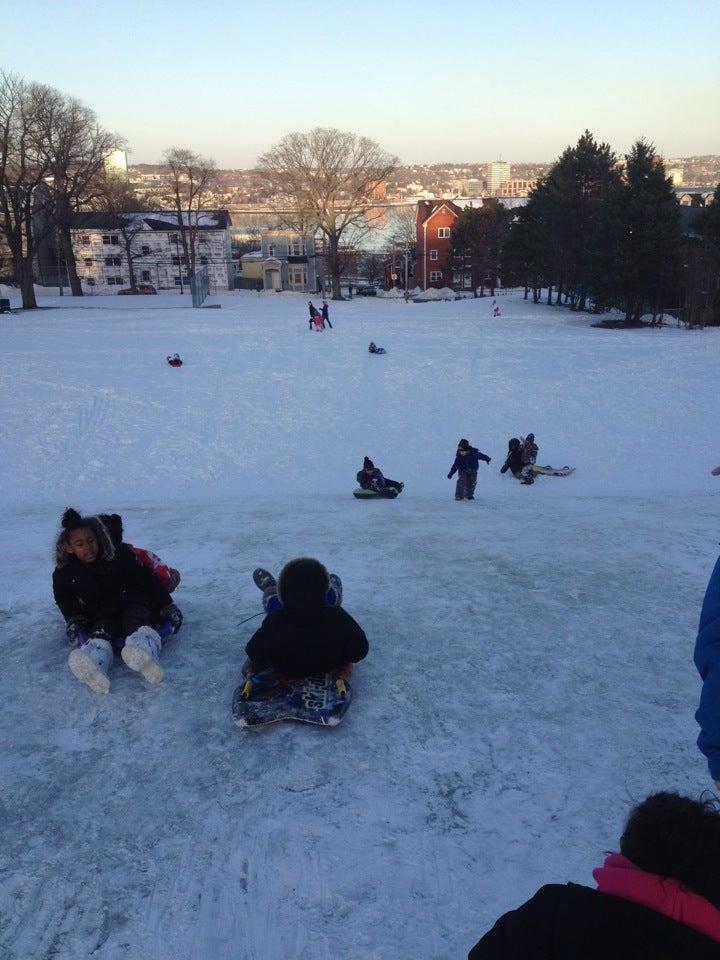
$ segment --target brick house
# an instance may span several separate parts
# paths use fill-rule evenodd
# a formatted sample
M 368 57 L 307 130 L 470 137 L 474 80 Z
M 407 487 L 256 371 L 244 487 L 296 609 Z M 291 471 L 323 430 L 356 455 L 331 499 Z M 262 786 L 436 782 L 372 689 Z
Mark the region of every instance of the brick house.
M 416 284 L 424 290 L 430 287 L 453 287 L 452 242 L 452 232 L 460 213 L 460 207 L 451 201 L 439 199 L 419 201 L 417 205 L 416 230 L 416 260 L 414 273 Z

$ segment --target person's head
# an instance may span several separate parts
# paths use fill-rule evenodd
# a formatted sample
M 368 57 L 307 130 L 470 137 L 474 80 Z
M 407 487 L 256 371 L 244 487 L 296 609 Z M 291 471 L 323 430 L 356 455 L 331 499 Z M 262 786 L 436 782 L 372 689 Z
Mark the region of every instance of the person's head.
M 720 803 L 715 797 L 699 801 L 671 792 L 659 792 L 649 796 L 631 811 L 620 841 L 620 852 L 642 870 L 678 880 L 691 891 L 703 896 L 720 909 Z
M 311 610 L 323 607 L 329 586 L 329 577 L 327 569 L 317 560 L 306 557 L 300 557 L 287 563 L 281 571 L 278 580 L 278 594 L 284 606 L 290 611 Z
M 526 441 L 530 442 L 534 442 L 535 438 L 535 437 L 534 433 L 528 433 L 526 437 Z
M 508 447 L 510 451 L 517 450 L 520 446 L 520 440 L 517 438 L 511 438 L 508 443 Z
M 79 512 L 69 507 L 64 513 L 61 522 L 62 531 L 61 536 L 65 552 L 74 556 L 84 564 L 91 564 L 97 559 L 100 548 L 95 524 L 93 518 L 81 516 Z
M 373 461 L 369 457 L 365 456 L 363 463 L 363 468 L 366 472 L 371 473 L 374 471 L 375 467 Z
M 468 439 L 462 438 L 458 444 L 458 453 L 462 455 L 466 455 L 469 451 L 470 447 Z
M 115 547 L 117 547 L 122 543 L 124 534 L 123 529 L 123 522 L 121 516 L 117 514 L 101 514 L 97 517 L 105 526 L 110 536 Z

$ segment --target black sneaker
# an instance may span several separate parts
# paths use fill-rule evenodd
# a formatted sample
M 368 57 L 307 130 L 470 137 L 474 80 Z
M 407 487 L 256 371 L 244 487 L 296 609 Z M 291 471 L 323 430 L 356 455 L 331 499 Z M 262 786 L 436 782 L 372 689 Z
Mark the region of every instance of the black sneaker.
M 276 581 L 272 574 L 262 568 L 258 568 L 254 570 L 252 577 L 255 584 L 263 593 L 267 588 L 276 586 Z

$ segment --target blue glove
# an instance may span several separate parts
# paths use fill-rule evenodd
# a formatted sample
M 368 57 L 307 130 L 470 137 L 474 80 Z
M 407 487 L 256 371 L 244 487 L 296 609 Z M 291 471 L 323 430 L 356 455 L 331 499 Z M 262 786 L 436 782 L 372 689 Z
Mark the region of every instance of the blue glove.
M 74 616 L 66 623 L 66 635 L 70 643 L 74 646 L 81 646 L 87 642 L 89 625 L 87 618 L 80 616 Z
M 161 622 L 169 624 L 172 628 L 173 635 L 178 633 L 183 621 L 183 617 L 179 608 L 173 602 L 162 608 L 159 613 L 159 617 Z

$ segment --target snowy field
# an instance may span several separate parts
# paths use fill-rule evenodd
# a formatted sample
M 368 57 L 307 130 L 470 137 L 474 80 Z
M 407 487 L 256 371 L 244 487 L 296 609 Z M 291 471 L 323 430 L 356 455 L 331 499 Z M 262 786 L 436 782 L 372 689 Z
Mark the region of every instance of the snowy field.
M 720 482 L 709 475 L 716 463 L 719 330 L 592 330 L 589 318 L 506 295 L 494 320 L 489 299 L 420 304 L 363 300 L 331 305 L 332 331 L 309 333 L 304 298 L 225 295 L 220 310 L 190 310 L 188 297 L 41 299 L 42 311 L 0 317 L 0 462 L 4 543 L 0 566 L 0 652 L 0 957 L 4 960 L 453 960 L 462 957 L 496 917 L 550 881 L 592 883 L 590 871 L 616 843 L 629 806 L 650 791 L 666 787 L 696 794 L 709 783 L 693 717 L 700 688 L 691 657 L 702 595 L 719 546 Z M 109 696 L 96 698 L 68 673 L 63 623 L 51 597 L 51 544 L 66 506 L 123 513 L 127 540 L 154 550 L 184 574 L 177 596 L 186 624 L 164 654 L 165 682 L 154 689 L 116 663 Z M 229 707 L 248 639 L 260 620 L 238 623 L 260 609 L 250 571 L 259 564 L 274 570 L 301 552 L 317 556 L 344 578 L 345 605 L 368 633 L 372 651 L 354 674 L 354 706 L 336 731 L 287 725 L 253 733 L 234 728 Z M 500 473 L 508 436 L 535 432 L 542 462 L 578 467 L 569 479 L 541 478 L 531 489 Z M 480 470 L 476 502 L 455 503 L 447 474 L 461 435 L 494 458 Z M 350 495 L 364 454 L 407 487 L 396 502 L 357 502 Z M 384 358 L 367 354 L 370 339 L 388 349 Z M 179 371 L 164 362 L 176 350 L 186 362 Z

